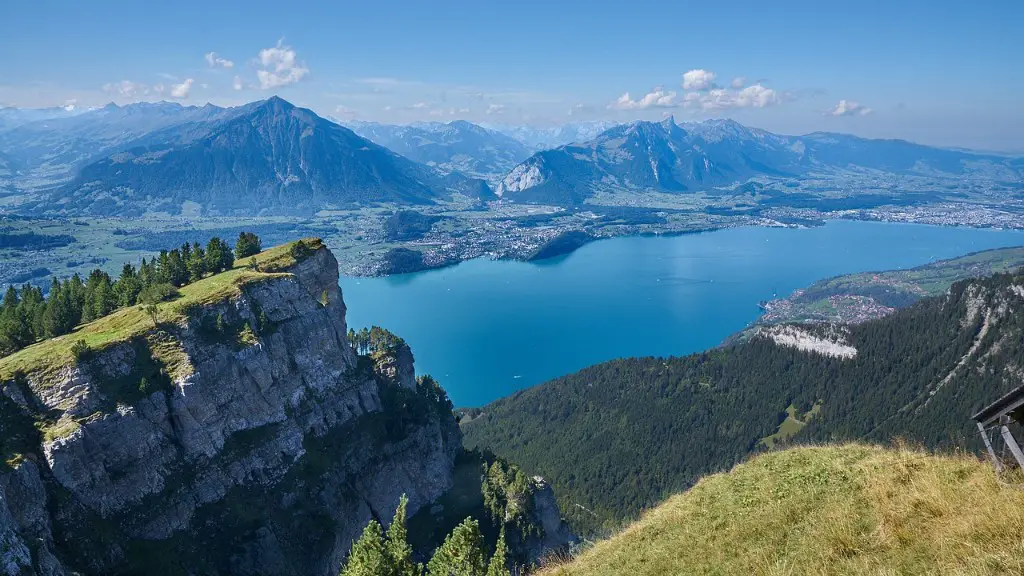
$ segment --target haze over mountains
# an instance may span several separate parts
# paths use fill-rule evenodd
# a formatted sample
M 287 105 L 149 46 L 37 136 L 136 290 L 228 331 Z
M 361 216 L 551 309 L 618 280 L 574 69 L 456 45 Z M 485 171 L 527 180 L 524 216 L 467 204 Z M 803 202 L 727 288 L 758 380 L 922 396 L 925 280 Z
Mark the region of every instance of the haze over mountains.
M 78 107 L 73 104 L 69 104 L 61 107 L 35 108 L 0 107 L 0 130 L 7 130 L 25 124 L 37 121 L 69 117 L 89 111 L 91 109 Z
M 81 111 L 72 107 L 41 110 L 0 109 L 0 188 L 35 194 L 27 206 L 41 212 L 95 215 L 123 215 L 159 212 L 212 215 L 310 214 L 322 209 L 372 203 L 427 204 L 461 195 L 473 201 L 493 198 L 491 187 L 506 201 L 572 206 L 600 192 L 623 194 L 651 191 L 681 194 L 732 186 L 754 178 L 834 177 L 852 173 L 915 175 L 1019 183 L 1024 177 L 1024 159 L 935 148 L 897 140 L 871 140 L 840 134 L 778 135 L 725 120 L 677 124 L 673 117 L 661 122 L 582 122 L 553 128 L 483 127 L 464 121 L 399 126 L 350 121 L 347 128 L 275 97 L 235 108 L 184 106 L 173 102 L 143 103 Z
M 575 142 L 586 141 L 619 124 L 619 122 L 604 120 L 570 122 L 556 126 L 542 127 L 537 127 L 525 125 L 507 125 L 501 124 L 485 125 L 485 127 L 507 135 L 522 143 L 535 151 L 553 148 Z
M 529 157 L 534 150 L 508 135 L 460 119 L 447 123 L 434 122 L 409 125 L 391 125 L 372 122 L 350 122 L 345 125 L 361 136 L 415 161 L 435 167 L 447 173 L 458 172 L 471 176 L 486 179 L 498 179 L 517 164 Z

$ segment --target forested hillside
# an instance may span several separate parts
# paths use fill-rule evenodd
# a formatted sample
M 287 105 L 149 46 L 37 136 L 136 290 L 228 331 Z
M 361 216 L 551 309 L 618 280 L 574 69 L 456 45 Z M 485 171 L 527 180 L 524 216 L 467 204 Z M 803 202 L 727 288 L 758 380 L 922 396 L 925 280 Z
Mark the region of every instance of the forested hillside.
M 1024 362 L 1024 275 L 999 274 L 986 279 L 956 283 L 947 296 L 928 299 L 888 317 L 851 327 L 765 327 L 747 343 L 684 357 L 623 359 L 594 366 L 490 404 L 476 418 L 463 425 L 467 446 L 490 450 L 551 480 L 563 509 L 577 529 L 592 535 L 614 526 L 690 485 L 704 475 L 725 469 L 767 445 L 790 442 L 860 440 L 886 442 L 899 436 L 935 449 L 978 448 L 979 439 L 969 418 L 975 411 L 1022 382 Z

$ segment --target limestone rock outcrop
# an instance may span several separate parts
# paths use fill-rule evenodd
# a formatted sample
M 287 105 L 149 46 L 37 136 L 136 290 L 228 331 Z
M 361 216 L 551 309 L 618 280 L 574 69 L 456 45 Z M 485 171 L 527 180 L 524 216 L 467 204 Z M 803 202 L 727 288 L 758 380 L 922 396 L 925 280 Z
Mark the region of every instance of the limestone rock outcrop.
M 240 295 L 194 309 L 187 319 L 144 341 L 137 338 L 110 346 L 44 380 L 32 377 L 0 383 L 6 408 L 40 415 L 69 425 L 38 437 L 36 448 L 0 466 L 0 575 L 154 573 L 154 562 L 166 574 L 335 575 L 353 540 L 371 518 L 388 520 L 403 493 L 408 495 L 410 515 L 451 488 L 455 456 L 462 450 L 460 433 L 449 406 L 440 406 L 414 381 L 411 352 L 386 362 L 387 371 L 354 353 L 349 343 L 336 259 L 322 247 L 287 271 L 241 287 Z M 176 365 L 160 367 L 170 381 L 153 392 L 136 382 L 140 366 L 152 363 L 151 346 L 170 346 Z M 237 336 L 243 326 L 250 336 Z

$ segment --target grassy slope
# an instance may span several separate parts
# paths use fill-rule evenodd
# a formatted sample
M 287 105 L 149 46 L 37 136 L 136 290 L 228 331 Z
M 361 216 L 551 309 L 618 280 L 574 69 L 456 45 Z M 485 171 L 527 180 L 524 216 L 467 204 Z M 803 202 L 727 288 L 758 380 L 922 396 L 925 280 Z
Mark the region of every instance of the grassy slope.
M 666 501 L 615 537 L 596 544 L 572 562 L 542 571 L 544 576 L 586 576 L 694 574 L 1024 574 L 1024 490 L 1000 482 L 990 465 L 967 456 L 935 456 L 908 449 L 886 449 L 862 445 L 798 448 L 761 455 L 724 473 L 705 478 L 690 490 Z
M 36 343 L 0 360 L 0 381 L 9 380 L 18 372 L 41 374 L 40 383 L 48 380 L 45 376 L 72 362 L 71 345 L 81 339 L 94 350 L 100 350 L 110 345 L 155 332 L 152 320 L 139 305 L 118 310 L 109 315 L 78 327 L 72 333 Z M 191 306 L 212 304 L 238 295 L 242 286 L 280 276 L 295 263 L 289 253 L 290 243 L 265 250 L 256 256 L 237 261 L 233 269 L 203 279 L 181 288 L 179 297 L 172 301 L 160 304 L 158 318 L 161 323 L 175 323 L 184 320 L 185 311 Z M 154 342 L 155 351 L 166 350 L 171 357 L 161 359 L 171 367 L 179 363 L 174 356 L 174 346 L 165 346 L 160 342 Z M 322 246 L 320 239 L 306 239 L 313 249 Z M 256 260 L 260 271 L 249 269 L 251 258 Z

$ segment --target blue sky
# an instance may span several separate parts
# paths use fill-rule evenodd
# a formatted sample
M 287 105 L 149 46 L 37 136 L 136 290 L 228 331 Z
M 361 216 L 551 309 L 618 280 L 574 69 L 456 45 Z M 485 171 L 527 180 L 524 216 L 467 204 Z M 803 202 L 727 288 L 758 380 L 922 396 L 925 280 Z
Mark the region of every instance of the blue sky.
M 175 2 L 7 0 L 0 9 L 0 104 L 21 106 L 82 105 L 166 99 L 227 105 L 278 95 L 327 115 L 394 122 L 464 118 L 480 122 L 549 125 L 573 120 L 659 118 L 671 113 L 681 120 L 726 117 L 779 132 L 840 131 L 875 137 L 899 137 L 926 143 L 1024 151 L 1024 3 L 1019 0 L 897 0 L 844 3 L 801 0 L 708 2 L 660 1 L 607 2 L 446 0 L 442 2 L 227 2 L 183 0 Z

